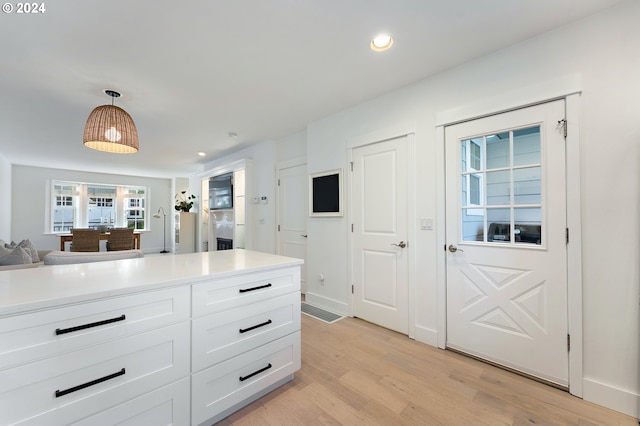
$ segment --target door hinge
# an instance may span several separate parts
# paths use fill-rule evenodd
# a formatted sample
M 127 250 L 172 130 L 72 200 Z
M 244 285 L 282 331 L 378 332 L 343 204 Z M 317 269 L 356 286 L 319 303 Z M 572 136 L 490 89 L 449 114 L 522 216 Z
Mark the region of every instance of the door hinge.
M 351 293 L 354 294 L 354 287 L 356 286 L 352 285 L 351 288 Z
M 350 162 L 350 171 L 353 172 L 354 168 L 354 162 Z
M 351 231 L 353 234 L 354 230 L 354 225 L 352 222 L 351 227 Z
M 280 186 L 280 179 L 277 179 L 277 186 Z
M 563 126 L 563 133 L 565 139 L 567 136 L 567 120 L 565 119 L 560 119 L 562 120 L 558 120 L 558 124 Z
M 277 231 L 280 232 L 280 226 L 278 223 L 277 227 Z
M 566 244 L 570 243 L 569 242 L 569 228 L 566 228 Z
M 570 343 L 570 336 L 568 333 L 567 338 L 567 351 L 570 351 L 571 346 Z

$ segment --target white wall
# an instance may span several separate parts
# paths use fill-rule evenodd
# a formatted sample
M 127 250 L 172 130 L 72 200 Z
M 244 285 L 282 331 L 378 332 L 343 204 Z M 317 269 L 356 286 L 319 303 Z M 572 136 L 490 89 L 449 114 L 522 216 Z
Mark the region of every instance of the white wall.
M 580 160 L 582 193 L 584 344 L 584 398 L 633 415 L 638 416 L 639 283 L 640 235 L 639 222 L 640 94 L 640 2 L 631 0 L 590 18 L 461 66 L 311 124 L 307 128 L 308 173 L 347 167 L 348 139 L 407 123 L 415 128 L 416 154 L 416 217 L 436 217 L 442 200 L 437 197 L 439 177 L 436 172 L 436 117 L 438 113 L 466 106 L 568 76 L 578 75 L 582 83 Z M 348 305 L 347 216 L 343 218 L 311 218 L 308 223 L 308 300 L 345 313 Z M 438 254 L 436 232 L 417 230 L 417 241 L 411 242 L 416 256 L 416 337 L 431 344 L 437 332 L 437 280 Z M 324 285 L 313 279 L 319 272 L 325 275 Z
M 163 179 L 85 172 L 15 165 L 13 167 L 11 192 L 12 196 L 11 209 L 13 213 L 13 218 L 11 226 L 11 239 L 18 241 L 29 238 L 38 249 L 59 249 L 59 238 L 54 234 L 46 234 L 45 229 L 45 209 L 47 180 L 64 180 L 106 184 L 137 185 L 149 187 L 150 191 L 148 203 L 149 226 L 151 230 L 143 234 L 141 238 L 141 248 L 146 252 L 158 252 L 162 250 L 163 244 L 162 220 L 151 217 L 161 206 L 171 215 L 171 211 L 167 207 L 173 207 L 173 196 L 171 192 L 171 179 Z M 167 219 L 167 242 L 170 235 L 169 231 L 170 221 Z
M 276 141 L 276 154 L 278 162 L 306 157 L 307 151 L 306 130 L 301 132 L 291 135 Z
M 5 208 L 0 211 L 0 239 L 7 241 L 11 241 L 11 222 L 12 216 L 11 201 L 11 165 L 0 153 L 0 199 L 5 200 L 9 200 L 8 207 L 5 203 Z

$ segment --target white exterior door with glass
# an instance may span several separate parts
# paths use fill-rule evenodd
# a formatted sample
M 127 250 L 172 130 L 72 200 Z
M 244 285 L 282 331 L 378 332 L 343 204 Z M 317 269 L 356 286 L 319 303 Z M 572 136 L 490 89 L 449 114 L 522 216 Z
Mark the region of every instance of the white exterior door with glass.
M 447 347 L 511 368 L 562 386 L 568 386 L 568 356 L 565 141 L 563 136 L 564 100 L 547 103 L 450 126 L 445 129 L 446 179 L 446 201 Z

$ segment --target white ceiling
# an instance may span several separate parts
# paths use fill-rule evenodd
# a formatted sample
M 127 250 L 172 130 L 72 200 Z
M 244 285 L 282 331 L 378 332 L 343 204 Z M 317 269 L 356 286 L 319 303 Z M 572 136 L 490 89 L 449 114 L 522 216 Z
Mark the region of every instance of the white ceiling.
M 183 176 L 202 169 L 202 164 L 256 142 L 278 139 L 303 130 L 308 123 L 465 62 L 522 41 L 613 5 L 622 0 L 193 0 L 189 1 L 145 0 L 58 0 L 45 3 L 44 14 L 0 14 L 0 153 L 12 163 L 79 170 L 162 177 Z M 139 134 L 140 152 L 128 155 L 108 154 L 83 147 L 82 136 L 85 120 L 94 107 L 112 102 L 102 90 L 111 88 L 124 94 L 115 102 L 133 117 Z M 381 31 L 389 31 L 396 40 L 392 49 L 381 54 L 368 49 L 369 40 Z M 230 131 L 239 134 L 235 140 L 228 136 Z M 198 157 L 199 150 L 208 156 Z

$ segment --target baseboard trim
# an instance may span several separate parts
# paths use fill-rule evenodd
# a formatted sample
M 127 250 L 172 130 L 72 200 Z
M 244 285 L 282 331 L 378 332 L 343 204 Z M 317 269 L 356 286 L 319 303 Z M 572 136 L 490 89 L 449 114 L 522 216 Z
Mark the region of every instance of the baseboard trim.
M 306 292 L 305 295 L 305 301 L 309 304 L 335 313 L 344 316 L 348 316 L 348 308 L 347 304 L 339 301 L 316 294 L 312 292 Z
M 437 347 L 438 343 L 438 334 L 436 330 L 430 329 L 417 325 L 416 325 L 414 330 L 415 334 L 415 340 L 422 343 L 435 347 Z
M 613 386 L 599 382 L 593 379 L 585 378 L 583 382 L 583 399 L 590 402 L 612 409 L 636 418 L 640 417 L 640 395 L 627 390 L 617 388 Z

